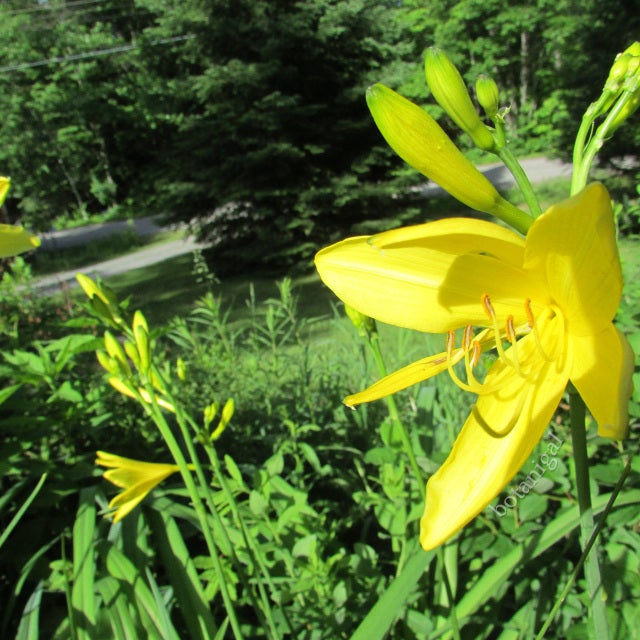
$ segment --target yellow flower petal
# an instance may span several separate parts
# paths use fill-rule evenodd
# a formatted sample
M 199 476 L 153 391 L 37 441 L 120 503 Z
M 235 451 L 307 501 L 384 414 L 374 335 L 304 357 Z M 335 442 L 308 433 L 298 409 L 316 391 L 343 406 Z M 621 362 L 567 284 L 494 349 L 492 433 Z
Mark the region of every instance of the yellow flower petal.
M 594 336 L 572 337 L 573 350 L 575 355 L 571 375 L 571 380 L 598 424 L 599 434 L 604 437 L 623 439 L 628 435 L 628 406 L 632 391 L 632 376 L 634 369 L 634 354 L 628 341 L 622 333 L 610 324 L 605 330 Z
M 97 451 L 96 464 L 110 468 L 103 474 L 104 478 L 120 488 L 125 490 L 113 498 L 109 504 L 109 508 L 116 509 L 113 522 L 118 522 L 135 508 L 153 488 L 169 476 L 180 469 L 176 464 L 152 463 L 127 458 L 101 451 Z
M 10 179 L 1 175 L 0 180 L 0 206 L 3 204 L 10 186 Z
M 23 227 L 3 224 L 0 224 L 0 258 L 12 256 L 31 250 L 40 246 L 40 240 L 35 236 L 26 231 Z
M 486 384 L 500 386 L 496 392 L 480 396 L 476 406 L 463 427 L 448 458 L 442 466 L 428 481 L 425 510 L 421 520 L 421 545 L 427 550 L 436 547 L 453 535 L 486 507 L 510 481 L 525 462 L 546 428 L 558 404 L 568 380 L 568 354 L 554 362 L 545 361 L 537 350 L 533 336 L 529 335 L 518 343 L 519 357 L 532 364 L 532 377 L 529 381 L 515 374 L 512 367 L 501 360 L 496 361 L 487 375 Z M 557 340 L 563 337 L 553 333 L 559 320 L 555 318 L 549 322 L 543 347 L 551 353 L 562 347 Z
M 448 366 L 446 353 L 441 353 L 415 362 L 381 379 L 363 391 L 346 397 L 343 402 L 347 406 L 352 408 L 360 404 L 373 401 L 387 396 L 407 388 L 417 383 L 428 379 L 446 370 Z M 453 364 L 459 362 L 464 354 L 460 348 L 452 360 Z
M 470 324 L 487 327 L 489 320 L 481 301 L 484 294 L 490 294 L 498 318 L 512 315 L 517 324 L 526 320 L 524 301 L 528 298 L 541 303 L 546 302 L 546 293 L 523 270 L 514 265 L 523 251 L 521 238 L 497 225 L 462 219 L 455 219 L 438 223 L 430 223 L 374 236 L 350 238 L 322 250 L 316 256 L 316 267 L 323 281 L 347 304 L 368 316 L 387 323 L 418 330 L 440 333 Z M 458 232 L 450 231 L 457 224 Z
M 552 207 L 534 222 L 527 237 L 525 255 L 525 268 L 547 283 L 550 294 L 561 308 L 568 322 L 567 330 L 574 335 L 588 335 L 600 332 L 614 317 L 618 307 L 622 290 L 622 275 L 616 240 L 614 220 L 608 191 L 600 183 L 594 183 L 575 196 Z

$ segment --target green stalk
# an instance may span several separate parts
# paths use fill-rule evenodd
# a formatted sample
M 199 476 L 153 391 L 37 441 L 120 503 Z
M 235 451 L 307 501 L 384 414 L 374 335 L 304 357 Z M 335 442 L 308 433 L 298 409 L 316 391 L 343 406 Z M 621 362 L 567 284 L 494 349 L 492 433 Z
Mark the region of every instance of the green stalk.
M 588 595 L 591 602 L 591 616 L 590 635 L 593 640 L 608 640 L 610 636 L 606 614 L 605 597 L 598 558 L 599 550 L 597 539 L 594 535 L 594 523 L 589 482 L 589 468 L 586 441 L 586 427 L 585 423 L 586 409 L 584 401 L 573 387 L 570 390 L 570 420 L 574 458 L 579 511 L 580 515 L 581 543 L 583 550 L 587 554 L 587 547 L 592 537 L 594 538 L 590 552 L 586 557 L 584 569 L 587 585 Z
M 268 585 L 271 592 L 274 597 L 277 592 L 270 573 L 264 563 L 261 555 L 255 545 L 253 538 L 248 532 L 234 496 L 222 471 L 220 461 L 214 446 L 210 445 L 204 447 L 209 458 L 214 474 L 220 485 L 231 511 L 236 525 L 241 532 L 246 546 Z M 263 611 L 274 638 L 279 638 L 270 603 L 269 598 L 265 591 L 262 580 L 258 580 L 257 585 L 263 605 Z M 283 609 L 283 617 L 286 622 L 290 632 L 293 630 Z M 195 430 L 198 426 L 190 420 L 192 426 Z
M 155 400 L 155 391 L 149 382 L 146 389 L 152 401 L 151 414 L 153 419 L 168 447 L 173 458 L 178 466 L 186 488 L 189 494 L 200 523 L 214 568 L 217 575 L 221 594 L 229 620 L 236 640 L 243 640 L 243 635 L 235 611 L 234 605 L 226 585 L 225 578 L 214 536 L 209 523 L 205 507 L 186 460 L 179 445 Z M 139 397 L 141 404 L 146 405 Z
M 204 473 L 192 440 L 192 435 L 179 407 L 176 412 L 176 419 L 199 482 L 202 489 L 212 518 L 219 528 L 233 554 L 234 562 L 240 578 L 244 584 L 259 618 L 264 618 L 270 629 L 273 638 L 279 638 L 270 606 L 261 581 L 258 581 L 258 588 L 262 597 L 263 608 L 260 607 L 257 601 L 251 584 L 247 577 L 243 567 L 235 552 L 235 548 L 227 536 L 225 526 L 221 519 L 210 489 L 209 483 Z
M 408 433 L 400 417 L 395 398 L 391 395 L 385 398 L 391 419 L 401 438 L 404 451 L 417 482 L 421 499 L 424 501 L 426 496 L 426 486 L 422 478 L 422 474 L 413 450 Z M 443 548 L 441 546 L 437 551 L 440 566 L 442 570 L 442 581 L 445 589 L 452 630 L 455 640 L 460 640 L 459 627 L 456 615 L 455 605 L 449 577 Z M 368 332 L 368 341 L 376 363 L 380 377 L 385 377 L 388 373 L 381 351 L 377 332 Z
M 497 154 L 512 174 L 515 179 L 528 207 L 532 217 L 536 218 L 542 213 L 540 205 L 528 177 L 520 164 L 512 152 L 506 146 L 498 147 Z
M 396 402 L 393 396 L 388 396 L 385 398 L 391 419 L 399 434 L 401 439 L 404 451 L 416 480 L 421 499 L 424 499 L 426 494 L 425 485 L 422 479 L 422 474 L 413 450 L 408 433 L 400 417 Z M 385 377 L 388 372 L 381 351 L 377 333 L 371 333 L 368 341 L 376 363 L 380 377 Z
M 629 462 L 627 461 L 623 472 L 618 480 L 610 497 L 605 507 L 598 520 L 597 524 L 574 569 L 571 576 L 560 595 L 556 601 L 545 622 L 536 636 L 535 640 L 542 640 L 546 632 L 553 622 L 576 580 L 579 572 L 592 548 L 596 541 L 599 534 L 603 527 L 617 497 L 631 469 Z
M 595 118 L 599 115 L 599 106 L 608 100 L 605 94 L 595 103 L 590 106 L 585 113 L 574 145 L 573 158 L 573 173 L 571 187 L 571 195 L 578 193 L 586 186 L 592 163 L 607 139 L 611 135 L 610 128 L 617 116 L 634 94 L 630 91 L 625 91 L 610 110 L 605 118 L 589 141 L 585 144 L 588 134 L 593 130 Z

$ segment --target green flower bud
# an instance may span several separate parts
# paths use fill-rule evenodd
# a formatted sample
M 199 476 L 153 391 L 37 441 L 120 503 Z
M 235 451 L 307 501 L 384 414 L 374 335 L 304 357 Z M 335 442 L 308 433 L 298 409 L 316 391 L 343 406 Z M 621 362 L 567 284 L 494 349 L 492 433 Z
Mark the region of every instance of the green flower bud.
M 141 372 L 146 374 L 149 368 L 151 361 L 151 352 L 149 335 L 147 322 L 143 314 L 139 310 L 135 312 L 132 327 L 136 345 L 139 355 L 140 363 L 139 367 Z
M 122 374 L 126 377 L 130 377 L 132 374 L 127 358 L 120 344 L 114 336 L 107 330 L 104 335 L 104 344 L 108 355 L 119 364 Z
M 463 79 L 457 69 L 442 50 L 432 47 L 427 50 L 425 62 L 425 72 L 427 82 L 435 99 L 456 124 L 471 137 L 475 145 L 484 150 L 491 151 L 495 150 L 495 141 L 490 131 L 480 118 L 472 102 Z
M 234 412 L 235 407 L 233 399 L 228 399 L 223 408 L 220 419 L 218 425 L 214 431 L 210 436 L 212 441 L 217 440 L 221 436 L 232 417 Z
M 495 81 L 488 76 L 480 75 L 476 81 L 475 89 L 478 102 L 485 112 L 488 117 L 492 119 L 495 118 L 498 112 L 499 102 L 499 90 Z
M 367 337 L 376 332 L 376 325 L 374 320 L 370 317 L 363 314 L 352 307 L 345 304 L 345 310 L 346 314 L 349 318 L 361 337 Z
M 176 373 L 179 380 L 183 382 L 186 380 L 186 365 L 184 361 L 181 357 L 178 357 L 176 364 Z
M 495 188 L 461 152 L 432 117 L 423 109 L 382 84 L 376 84 L 367 90 L 367 103 L 378 128 L 387 142 L 403 160 L 432 180 L 457 199 L 472 208 L 498 217 L 525 234 L 531 221 L 529 216 L 500 196 Z
M 109 356 L 107 353 L 101 350 L 97 350 L 96 355 L 99 363 L 106 371 L 112 375 L 118 375 L 121 373 L 121 369 L 117 361 Z

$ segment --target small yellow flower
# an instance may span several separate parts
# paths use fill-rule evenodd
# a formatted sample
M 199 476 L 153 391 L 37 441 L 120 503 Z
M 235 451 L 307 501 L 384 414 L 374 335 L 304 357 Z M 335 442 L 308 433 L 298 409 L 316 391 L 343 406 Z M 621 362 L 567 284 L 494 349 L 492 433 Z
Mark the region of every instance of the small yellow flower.
M 0 258 L 4 258 L 17 255 L 26 251 L 31 250 L 40 246 L 40 240 L 35 236 L 26 231 L 23 227 L 4 224 L 0 224 Z M 0 177 L 0 207 L 4 201 L 10 185 L 10 180 L 5 177 Z
M 150 463 L 127 458 L 104 452 L 98 450 L 96 464 L 111 468 L 103 474 L 105 479 L 124 490 L 111 500 L 108 506 L 116 511 L 113 520 L 114 524 L 121 520 L 137 506 L 153 488 L 172 474 L 178 471 L 179 467 L 174 464 Z
M 374 400 L 447 370 L 460 388 L 479 396 L 459 435 L 448 459 L 428 481 L 425 511 L 421 523 L 421 543 L 426 550 L 437 547 L 469 522 L 501 492 L 525 462 L 550 421 L 568 382 L 572 382 L 586 403 L 604 437 L 625 438 L 635 358 L 626 337 L 612 324 L 622 293 L 622 276 L 609 194 L 601 184 L 592 184 L 575 196 L 550 208 L 533 222 L 526 239 L 496 224 L 474 219 L 448 219 L 387 232 L 377 236 L 351 238 L 319 251 L 315 263 L 323 281 L 347 304 L 376 320 L 415 330 L 447 334 L 446 351 L 414 363 L 344 401 L 351 405 Z M 495 349 L 497 358 L 481 382 L 473 371 L 483 351 Z M 457 362 L 464 363 L 464 380 L 453 367 Z M 457 345 L 455 329 L 463 330 Z

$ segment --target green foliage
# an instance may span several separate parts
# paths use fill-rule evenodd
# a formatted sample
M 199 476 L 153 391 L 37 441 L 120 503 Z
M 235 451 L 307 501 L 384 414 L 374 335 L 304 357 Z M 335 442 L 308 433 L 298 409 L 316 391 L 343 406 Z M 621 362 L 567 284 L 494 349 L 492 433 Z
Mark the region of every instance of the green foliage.
M 266 634 L 246 578 L 263 585 L 274 612 L 275 636 L 312 638 L 451 637 L 451 616 L 441 572 L 447 566 L 463 638 L 488 638 L 505 631 L 532 638 L 578 561 L 576 510 L 568 496 L 573 494 L 566 416 L 560 409 L 552 430 L 563 443 L 540 483 L 502 517 L 488 509 L 437 557 L 416 549 L 417 518 L 423 509 L 416 479 L 401 453 L 397 432 L 379 402 L 352 413 L 339 405 L 344 393 L 361 388 L 377 376 L 348 323 L 327 310 L 323 318 L 305 315 L 289 280 L 279 282 L 272 297 L 260 302 L 254 294 L 230 307 L 210 292 L 186 316 L 153 333 L 155 361 L 171 377 L 174 394 L 196 417 L 212 399 L 233 395 L 237 408 L 232 421 L 216 444 L 219 466 L 210 481 L 221 523 L 214 526 L 224 578 L 247 638 Z M 100 517 L 113 490 L 99 481 L 90 461 L 97 448 L 164 462 L 168 456 L 149 419 L 132 399 L 119 397 L 106 386 L 90 352 L 98 345 L 97 329 L 78 308 L 45 340 L 21 342 L 18 332 L 3 349 L 2 498 L 0 518 L 17 523 L 4 542 L 0 562 L 4 608 L 2 636 L 35 637 L 223 637 L 228 632 L 218 576 L 205 547 L 197 515 L 175 478 L 155 490 L 135 511 L 115 526 Z M 397 406 L 422 469 L 431 473 L 441 462 L 468 410 L 454 385 L 445 377 L 397 395 Z M 637 579 L 638 476 L 632 474 L 611 515 L 602 545 L 610 611 L 620 630 L 618 637 L 632 637 L 636 610 L 628 604 L 639 597 Z M 390 368 L 442 348 L 436 342 L 381 326 L 380 339 Z M 589 443 L 600 493 L 593 504 L 597 512 L 603 509 L 622 470 L 617 450 L 595 438 Z M 565 637 L 587 615 L 580 584 L 568 597 L 554 637 Z M 635 338 L 638 293 L 631 275 L 619 321 Z M 547 450 L 543 441 L 510 487 L 517 489 Z M 635 244 L 623 245 L 628 275 L 637 267 Z M 18 513 L 45 471 L 48 475 L 27 511 Z M 184 381 L 174 374 L 178 357 L 184 362 Z M 640 453 L 632 440 L 628 453 L 637 464 Z

